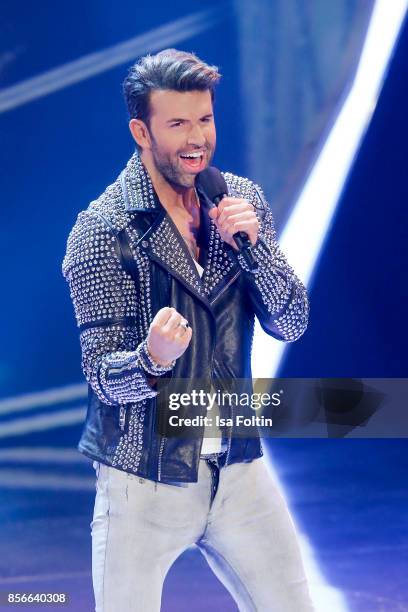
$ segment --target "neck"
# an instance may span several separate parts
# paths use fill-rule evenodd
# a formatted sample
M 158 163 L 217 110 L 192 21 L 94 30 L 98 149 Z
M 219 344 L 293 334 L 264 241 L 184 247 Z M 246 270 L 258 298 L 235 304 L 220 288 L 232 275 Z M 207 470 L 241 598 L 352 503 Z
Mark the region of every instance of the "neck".
M 187 187 L 177 186 L 169 183 L 157 169 L 151 156 L 148 151 L 144 151 L 140 155 L 142 162 L 146 169 L 149 175 L 156 193 L 161 203 L 166 210 L 184 209 L 190 212 L 198 204 L 197 199 L 196 192 L 194 187 Z

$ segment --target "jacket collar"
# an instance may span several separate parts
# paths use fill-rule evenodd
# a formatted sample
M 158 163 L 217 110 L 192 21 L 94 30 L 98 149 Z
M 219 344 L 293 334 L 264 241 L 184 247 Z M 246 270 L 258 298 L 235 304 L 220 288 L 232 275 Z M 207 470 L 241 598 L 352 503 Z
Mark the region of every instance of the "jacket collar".
M 128 212 L 147 212 L 154 211 L 158 212 L 163 208 L 159 201 L 154 189 L 149 175 L 143 164 L 137 151 L 132 156 L 120 176 L 120 180 L 124 199 L 125 209 Z
M 208 210 L 213 206 L 204 192 L 199 191 L 200 203 L 200 228 L 205 256 L 203 262 L 204 272 L 200 277 L 193 259 L 181 235 L 170 216 L 161 204 L 153 187 L 152 181 L 137 152 L 135 152 L 120 176 L 125 209 L 129 213 L 141 213 L 153 218 L 149 228 L 139 240 L 139 244 L 149 257 L 161 265 L 201 301 L 209 306 L 224 288 L 238 276 L 240 268 L 231 252 L 231 248 L 222 241 L 214 223 L 208 216 Z

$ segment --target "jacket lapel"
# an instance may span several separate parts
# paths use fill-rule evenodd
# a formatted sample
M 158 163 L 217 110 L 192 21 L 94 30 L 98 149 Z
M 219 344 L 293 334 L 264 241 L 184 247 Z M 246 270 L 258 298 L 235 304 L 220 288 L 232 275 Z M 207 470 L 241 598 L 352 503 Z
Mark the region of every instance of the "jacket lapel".
M 141 248 L 147 253 L 150 258 L 161 265 L 191 292 L 208 306 L 208 301 L 205 293 L 203 284 L 193 260 L 184 241 L 167 212 L 163 211 L 158 217 L 156 221 L 146 233 L 140 243 Z
M 150 178 L 140 159 L 136 152 L 129 161 L 125 169 L 120 175 L 120 179 L 126 212 L 131 213 L 137 213 L 131 223 L 134 228 L 147 227 L 147 231 L 142 231 L 137 244 L 142 251 L 151 259 L 155 261 L 163 267 L 208 307 L 208 302 L 200 276 L 186 245 L 177 228 L 157 197 Z
M 148 228 L 140 237 L 137 244 L 150 258 L 162 266 L 183 285 L 208 307 L 225 287 L 237 277 L 240 269 L 234 259 L 229 255 L 230 249 L 221 239 L 215 225 L 208 216 L 208 211 L 212 204 L 204 193 L 200 192 L 200 232 L 202 243 L 204 272 L 201 278 L 188 248 L 173 221 L 157 198 L 150 178 L 140 159 L 139 155 L 134 153 L 120 177 L 126 212 L 141 213 L 145 222 L 141 227 Z M 134 217 L 133 227 L 139 226 L 140 214 Z
M 214 222 L 209 217 L 208 212 L 213 205 L 204 192 L 199 191 L 201 207 L 201 221 L 205 243 L 205 248 L 204 271 L 201 279 L 204 286 L 204 290 L 211 304 L 229 284 L 238 277 L 241 269 L 232 253 L 232 248 L 222 240 Z

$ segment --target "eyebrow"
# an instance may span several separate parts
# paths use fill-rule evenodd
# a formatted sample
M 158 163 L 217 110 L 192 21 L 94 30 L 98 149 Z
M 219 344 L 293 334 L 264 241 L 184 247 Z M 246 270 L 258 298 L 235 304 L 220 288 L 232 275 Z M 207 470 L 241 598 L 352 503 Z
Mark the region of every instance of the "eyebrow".
M 189 121 L 189 120 L 182 118 L 174 118 L 167 120 L 166 124 L 167 123 L 178 122 L 185 122 Z M 201 117 L 200 118 L 200 119 L 209 118 L 213 117 L 213 113 L 209 113 L 205 115 Z

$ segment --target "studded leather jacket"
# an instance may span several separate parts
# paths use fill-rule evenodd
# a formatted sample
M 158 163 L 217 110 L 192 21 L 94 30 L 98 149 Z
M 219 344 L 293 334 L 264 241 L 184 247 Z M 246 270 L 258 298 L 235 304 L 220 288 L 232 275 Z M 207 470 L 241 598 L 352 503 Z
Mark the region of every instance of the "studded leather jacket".
M 306 290 L 287 262 L 277 243 L 272 214 L 259 187 L 247 179 L 228 173 L 223 174 L 231 197 L 244 197 L 254 205 L 260 224 L 258 241 L 252 250 L 259 264 L 256 273 L 250 272 L 244 259 L 223 241 L 208 214 L 209 203 L 204 193 L 200 193 L 200 262 L 205 269 L 201 277 L 182 237 L 155 194 L 150 178 L 136 152 L 115 182 L 79 216 L 69 236 L 62 268 L 69 285 L 80 335 L 82 366 L 89 388 L 88 411 L 78 449 L 90 458 L 146 478 L 167 483 L 196 481 L 203 436 L 193 438 L 167 437 L 157 429 L 157 388 L 146 369 L 141 348 L 154 315 L 163 306 L 172 306 L 188 320 L 193 330 L 192 340 L 185 352 L 176 362 L 169 376 L 182 379 L 244 379 L 251 382 L 251 350 L 255 315 L 266 333 L 284 342 L 293 342 L 303 334 L 307 326 L 309 307 Z M 224 436 L 224 463 L 248 462 L 262 455 L 259 436 L 246 437 L 234 436 L 233 425 Z

